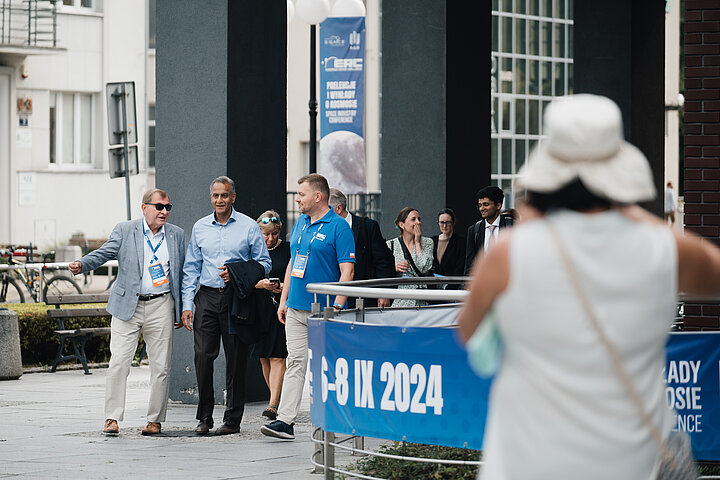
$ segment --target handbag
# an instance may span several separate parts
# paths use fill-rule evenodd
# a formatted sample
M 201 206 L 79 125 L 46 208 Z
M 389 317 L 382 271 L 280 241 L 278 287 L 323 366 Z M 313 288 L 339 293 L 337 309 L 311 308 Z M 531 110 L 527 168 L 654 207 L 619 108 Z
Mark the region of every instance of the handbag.
M 502 339 L 499 329 L 496 315 L 491 310 L 484 318 L 471 337 L 468 341 L 466 345 L 468 356 L 468 362 L 474 372 L 479 376 L 483 378 L 490 378 L 497 372 L 501 364 L 503 348 Z
M 548 221 L 547 223 L 573 287 L 593 327 L 610 358 L 613 369 L 616 373 L 649 431 L 661 454 L 661 461 L 657 476 L 658 480 L 696 480 L 698 476 L 698 471 L 692 454 L 690 438 L 686 432 L 682 431 L 671 432 L 667 440 L 663 441 L 657 426 L 653 422 L 630 378 L 624 368 L 617 352 L 605 334 L 582 288 L 560 239 L 552 223 Z
M 401 247 L 404 257 L 408 262 L 410 267 L 415 273 L 417 277 L 434 277 L 434 266 L 430 268 L 427 272 L 422 273 L 415 263 L 402 237 L 398 237 L 397 240 Z M 425 285 L 419 285 L 420 288 L 436 289 L 438 286 L 431 284 Z

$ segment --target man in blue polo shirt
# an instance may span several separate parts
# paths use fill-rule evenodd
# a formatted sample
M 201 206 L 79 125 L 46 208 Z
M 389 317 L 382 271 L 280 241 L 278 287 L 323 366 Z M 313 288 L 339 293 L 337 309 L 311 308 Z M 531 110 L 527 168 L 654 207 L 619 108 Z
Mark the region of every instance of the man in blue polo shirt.
M 354 240 L 351 228 L 344 219 L 332 211 L 328 204 L 330 192 L 327 180 L 319 174 L 310 174 L 299 178 L 297 201 L 302 214 L 294 226 L 290 238 L 291 260 L 286 270 L 284 284 L 290 287 L 283 289 L 278 309 L 278 320 L 285 325 L 288 356 L 277 420 L 260 428 L 263 434 L 282 439 L 294 439 L 293 423 L 298 413 L 302 397 L 308 358 L 308 338 L 307 321 L 314 298 L 305 288 L 308 283 L 344 281 L 353 280 L 355 259 Z M 341 310 L 347 300 L 345 296 L 338 296 L 331 300 L 334 310 Z M 320 296 L 321 307 L 326 307 L 326 296 Z

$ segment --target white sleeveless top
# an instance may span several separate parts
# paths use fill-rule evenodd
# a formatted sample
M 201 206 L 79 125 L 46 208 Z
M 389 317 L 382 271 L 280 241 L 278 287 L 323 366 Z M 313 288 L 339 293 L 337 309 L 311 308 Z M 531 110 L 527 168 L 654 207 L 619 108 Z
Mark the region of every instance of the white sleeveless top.
M 672 427 L 673 415 L 666 405 L 662 375 L 665 359 L 665 342 L 673 320 L 677 288 L 677 249 L 672 233 L 664 226 L 632 221 L 614 211 L 592 214 L 563 211 L 519 226 L 511 232 L 509 285 L 494 305 L 505 346 L 503 362 L 492 387 L 484 448 L 485 465 L 479 475 L 484 480 L 535 478 L 540 479 L 654 479 L 661 455 L 647 428 L 611 366 L 610 360 L 575 292 L 546 222 L 553 223 L 595 314 L 665 439 Z

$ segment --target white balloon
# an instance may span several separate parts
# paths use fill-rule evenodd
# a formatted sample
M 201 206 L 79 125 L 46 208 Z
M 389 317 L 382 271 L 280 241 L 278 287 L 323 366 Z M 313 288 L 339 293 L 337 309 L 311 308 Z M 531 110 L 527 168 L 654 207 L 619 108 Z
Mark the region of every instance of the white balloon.
M 306 23 L 311 24 L 319 24 L 329 15 L 330 9 L 329 0 L 297 0 L 296 11 L 298 17 Z
M 292 1 L 293 0 L 287 0 L 287 23 L 289 24 L 292 20 L 294 16 L 295 12 L 295 7 Z
M 362 17 L 366 16 L 366 9 L 362 0 L 337 0 L 332 9 L 331 17 Z

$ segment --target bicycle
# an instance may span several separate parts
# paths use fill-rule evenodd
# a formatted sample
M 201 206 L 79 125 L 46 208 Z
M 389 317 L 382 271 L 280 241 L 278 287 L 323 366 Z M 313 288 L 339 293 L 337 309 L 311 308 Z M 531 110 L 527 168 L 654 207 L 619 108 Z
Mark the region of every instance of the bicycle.
M 45 271 L 59 270 L 59 267 L 51 267 L 44 265 L 54 255 L 54 251 L 43 255 L 43 264 L 41 273 L 34 269 L 27 267 L 27 263 L 31 263 L 34 257 L 32 245 L 28 248 L 11 246 L 7 249 L 0 251 L 0 257 L 7 258 L 7 265 L 22 266 L 25 267 L 0 271 L 0 303 L 25 303 L 26 298 L 21 287 L 23 285 L 34 302 L 44 301 L 47 295 L 60 295 L 72 293 L 82 294 L 82 290 L 75 280 L 66 275 L 57 273 L 47 278 L 42 291 L 43 296 L 39 297 L 40 289 L 40 274 L 45 280 Z M 14 257 L 26 257 L 26 263 L 18 261 Z

